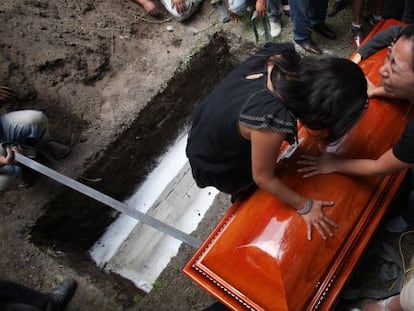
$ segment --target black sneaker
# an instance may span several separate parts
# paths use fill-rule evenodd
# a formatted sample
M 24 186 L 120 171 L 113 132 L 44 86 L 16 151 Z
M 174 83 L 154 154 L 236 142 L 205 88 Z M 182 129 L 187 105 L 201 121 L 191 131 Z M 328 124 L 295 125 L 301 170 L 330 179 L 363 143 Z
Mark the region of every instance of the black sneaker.
M 61 282 L 56 285 L 56 286 L 49 295 L 56 303 L 58 306 L 58 310 L 64 310 L 67 305 L 74 294 L 77 287 L 77 284 L 75 280 L 71 279 L 66 279 Z
M 350 33 L 351 39 L 355 49 L 359 48 L 364 38 L 361 27 L 351 26 Z

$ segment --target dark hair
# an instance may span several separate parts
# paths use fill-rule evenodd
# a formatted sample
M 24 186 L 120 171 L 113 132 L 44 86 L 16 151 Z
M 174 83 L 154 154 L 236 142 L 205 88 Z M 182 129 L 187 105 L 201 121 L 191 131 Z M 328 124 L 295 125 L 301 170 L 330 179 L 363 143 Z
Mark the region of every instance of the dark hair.
M 326 141 L 331 142 L 336 140 L 346 133 L 359 119 L 366 105 L 367 99 L 367 83 L 364 75 L 359 66 L 347 59 L 332 57 L 321 58 L 305 57 L 298 63 L 295 71 L 288 71 L 284 68 L 280 68 L 280 64 L 275 63 L 271 76 L 274 89 L 285 105 L 306 127 L 316 130 L 329 130 Z M 290 65 L 289 69 L 293 69 L 295 65 Z
M 395 40 L 395 41 L 400 38 L 403 37 L 410 41 L 411 42 L 412 58 L 412 70 L 414 73 L 414 24 L 410 24 L 404 28 L 400 34 Z

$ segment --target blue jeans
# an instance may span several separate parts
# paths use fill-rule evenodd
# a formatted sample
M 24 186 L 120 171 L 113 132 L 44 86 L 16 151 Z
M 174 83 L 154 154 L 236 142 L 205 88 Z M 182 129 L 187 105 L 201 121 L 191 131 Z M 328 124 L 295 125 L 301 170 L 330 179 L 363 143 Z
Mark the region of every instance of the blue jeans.
M 12 142 L 18 144 L 35 147 L 40 149 L 46 145 L 49 140 L 48 120 L 42 112 L 33 110 L 23 110 L 12 112 L 0 116 L 0 143 L 7 142 Z M 13 164 L 0 167 L 0 191 L 4 191 L 16 187 L 21 180 L 22 168 L 17 165 Z M 0 155 L 6 155 L 6 151 L 0 144 Z
M 252 0 L 230 0 L 228 1 L 229 5 L 229 9 L 235 14 L 240 16 L 246 13 L 248 7 L 251 6 L 255 6 L 256 1 Z M 279 22 L 280 20 L 279 0 L 266 0 L 266 8 L 268 20 L 271 22 Z
M 299 42 L 307 41 L 311 39 L 311 32 L 309 28 L 310 27 L 325 23 L 325 21 L 328 3 L 328 0 L 289 0 L 290 8 L 290 14 L 293 27 L 293 33 L 294 41 Z

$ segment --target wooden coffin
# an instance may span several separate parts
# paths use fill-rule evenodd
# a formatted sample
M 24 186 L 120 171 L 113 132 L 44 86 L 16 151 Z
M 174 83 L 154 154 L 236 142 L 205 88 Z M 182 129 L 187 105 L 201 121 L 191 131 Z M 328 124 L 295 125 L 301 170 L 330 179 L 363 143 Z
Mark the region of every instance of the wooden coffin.
M 233 310 L 332 310 L 348 278 L 358 262 L 380 222 L 404 176 L 405 172 L 385 177 L 360 177 L 338 174 L 320 175 L 305 180 L 297 170 L 296 162 L 300 154 L 306 153 L 317 154 L 317 142 L 310 137 L 302 127 L 298 135 L 304 139 L 291 158 L 283 160 L 279 165 L 278 176 L 293 189 L 304 196 L 336 202 L 333 208 L 325 208 L 325 213 L 339 225 L 332 238 L 324 240 L 313 229 L 313 239 L 309 242 L 306 237 L 306 224 L 296 211 L 265 191 L 259 189 L 248 198 L 233 205 L 184 268 L 184 273 L 228 307 Z M 407 121 L 412 115 L 408 103 L 402 101 L 371 99 L 367 110 L 359 122 L 344 139 L 331 149 L 335 154 L 347 157 L 359 157 L 376 158 L 393 145 L 399 137 Z M 378 71 L 384 60 L 386 53 L 384 49 L 363 62 L 361 66 L 372 82 L 379 83 L 380 79 Z M 397 22 L 389 19 L 378 24 L 371 35 Z

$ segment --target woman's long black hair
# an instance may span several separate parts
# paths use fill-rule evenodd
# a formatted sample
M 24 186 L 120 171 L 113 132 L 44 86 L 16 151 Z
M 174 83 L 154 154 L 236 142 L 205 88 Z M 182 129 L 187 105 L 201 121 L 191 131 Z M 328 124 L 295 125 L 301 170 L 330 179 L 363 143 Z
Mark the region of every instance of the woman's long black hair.
M 274 64 L 271 76 L 274 89 L 285 105 L 301 122 L 306 127 L 316 130 L 328 130 L 328 135 L 325 139 L 329 142 L 337 140 L 349 130 L 359 119 L 367 103 L 367 83 L 364 75 L 359 66 L 349 60 L 335 57 L 327 57 L 323 58 L 307 57 L 300 60 L 296 53 L 284 53 L 278 57 L 271 58 Z

